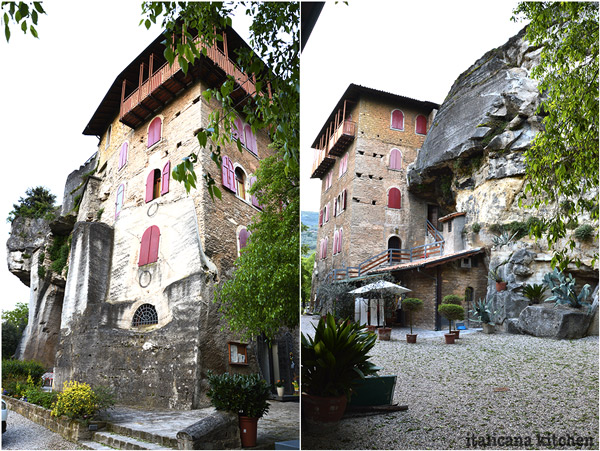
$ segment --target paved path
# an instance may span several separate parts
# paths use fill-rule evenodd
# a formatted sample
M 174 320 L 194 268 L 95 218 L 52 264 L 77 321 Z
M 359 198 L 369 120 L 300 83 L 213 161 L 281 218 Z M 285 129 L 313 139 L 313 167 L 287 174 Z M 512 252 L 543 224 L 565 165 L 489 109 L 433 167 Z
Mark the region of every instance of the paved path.
M 59 435 L 33 422 L 13 411 L 8 412 L 7 431 L 2 436 L 2 449 L 21 450 L 49 450 L 72 449 L 81 449 L 77 444 L 64 439 Z

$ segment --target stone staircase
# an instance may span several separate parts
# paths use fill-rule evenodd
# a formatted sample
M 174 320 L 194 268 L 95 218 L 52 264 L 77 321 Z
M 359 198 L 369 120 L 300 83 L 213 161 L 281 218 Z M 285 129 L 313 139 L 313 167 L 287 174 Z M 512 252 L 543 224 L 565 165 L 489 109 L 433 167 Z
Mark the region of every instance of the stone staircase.
M 178 444 L 176 439 L 147 432 L 133 429 L 109 423 L 104 430 L 94 432 L 91 440 L 79 442 L 83 449 L 102 450 L 120 449 L 123 450 L 149 450 L 172 449 L 178 449 Z

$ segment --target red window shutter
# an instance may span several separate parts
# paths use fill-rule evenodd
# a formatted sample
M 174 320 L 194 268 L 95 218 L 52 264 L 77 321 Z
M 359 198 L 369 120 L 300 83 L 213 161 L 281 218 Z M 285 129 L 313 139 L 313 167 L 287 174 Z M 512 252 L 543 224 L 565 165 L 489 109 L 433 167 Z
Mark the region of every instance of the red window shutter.
M 249 233 L 245 228 L 242 228 L 239 233 L 239 248 L 240 250 L 246 247 L 247 245 L 247 240 L 250 234 Z
M 233 164 L 228 156 L 222 156 L 222 185 L 235 193 L 236 191 L 235 175 L 234 172 Z
M 319 227 L 322 226 L 323 222 L 323 210 L 320 210 L 319 213 L 319 224 L 318 222 Z
M 244 126 L 244 124 L 242 120 L 238 117 L 237 117 L 235 121 L 235 125 L 236 133 L 235 132 L 236 137 L 241 143 L 245 145 Z
M 342 198 L 343 210 L 347 209 L 346 208 L 346 199 L 347 191 L 345 188 L 342 193 Z
M 396 150 L 395 148 L 391 150 L 390 157 L 390 161 L 389 168 L 392 169 L 396 169 L 398 170 L 402 168 L 402 160 L 401 153 L 397 148 Z
M 151 170 L 147 177 L 146 188 L 145 198 L 145 202 L 147 203 L 153 200 L 154 196 L 153 197 L 154 185 L 154 170 Z
M 119 215 L 123 205 L 124 199 L 124 186 L 125 185 L 121 184 L 118 189 L 116 199 L 115 216 L 115 220 Z
M 329 238 L 325 238 L 324 245 L 324 258 L 328 257 L 327 256 L 328 239 Z
M 427 121 L 426 117 L 422 115 L 418 115 L 416 119 L 416 133 L 424 135 L 427 133 Z
M 329 220 L 329 204 L 330 206 L 329 202 L 325 207 L 325 222 L 328 222 Z
M 257 153 L 256 150 L 256 140 L 253 133 L 250 125 L 245 125 L 244 130 L 244 141 L 248 150 L 255 154 Z
M 170 161 L 168 161 L 163 168 L 162 173 L 162 178 L 161 195 L 163 195 L 169 192 L 170 170 Z
M 258 208 L 262 208 L 261 207 L 259 204 L 257 197 L 254 195 L 251 196 L 251 201 L 252 205 Z M 251 175 L 249 184 L 251 188 L 256 181 L 258 179 L 254 176 L 252 176 Z
M 394 110 L 393 112 L 392 110 L 391 124 L 391 128 L 399 130 L 403 130 L 404 126 L 404 120 L 403 113 L 399 110 Z
M 338 253 L 341 253 L 342 251 L 342 247 L 343 233 L 343 229 L 341 229 L 339 230 L 338 239 Z
M 388 195 L 388 206 L 389 208 L 400 209 L 401 207 L 401 197 L 399 189 L 394 187 L 389 190 Z
M 141 242 L 139 260 L 138 265 L 141 266 L 148 264 L 148 258 L 150 246 L 150 242 L 152 231 L 150 226 L 143 234 Z
M 343 166 L 343 173 L 347 173 L 348 161 L 349 154 L 346 154 L 344 157 L 342 162 Z
M 333 245 L 333 249 L 332 253 L 334 256 L 337 252 L 338 234 L 338 232 L 337 229 L 334 233 Z
M 161 130 L 162 122 L 160 117 L 156 117 L 151 123 L 148 130 L 148 140 L 147 147 L 150 147 L 161 139 Z
M 149 249 L 148 256 L 148 263 L 152 263 L 157 261 L 158 257 L 159 246 L 160 236 L 160 229 L 156 226 L 150 226 L 151 233 Z
M 126 141 L 124 144 L 123 142 L 120 152 L 118 169 L 120 169 L 126 164 L 127 160 L 128 143 Z

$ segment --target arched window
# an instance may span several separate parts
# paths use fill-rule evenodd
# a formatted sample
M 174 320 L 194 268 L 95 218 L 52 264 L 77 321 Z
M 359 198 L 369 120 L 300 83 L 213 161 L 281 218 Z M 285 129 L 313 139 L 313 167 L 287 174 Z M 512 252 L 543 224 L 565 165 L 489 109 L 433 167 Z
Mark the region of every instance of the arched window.
M 147 147 L 150 147 L 156 143 L 161 140 L 162 134 L 162 120 L 159 116 L 153 119 L 148 128 L 148 140 Z
M 388 246 L 387 246 L 389 250 L 397 250 L 401 249 L 401 241 L 399 237 L 395 236 L 391 236 L 388 240 Z M 391 260 L 392 262 L 396 262 L 400 261 L 400 257 L 399 252 L 392 252 L 391 255 Z
M 147 203 L 169 192 L 170 168 L 170 162 L 168 161 L 163 168 L 162 171 L 158 169 L 154 169 L 148 174 L 146 184 L 146 189 L 145 202 Z
M 143 304 L 138 308 L 134 314 L 132 322 L 132 326 L 136 327 L 148 325 L 158 324 L 158 317 L 156 309 L 153 305 L 149 304 Z
M 123 168 L 127 162 L 128 152 L 128 142 L 124 142 L 122 145 L 119 156 L 119 161 L 118 168 L 119 170 Z
M 388 192 L 388 205 L 387 203 L 388 208 L 399 209 L 401 208 L 401 194 L 399 189 L 395 187 L 392 187 Z
M 249 233 L 245 227 L 243 227 L 239 230 L 238 235 L 238 237 L 239 251 L 247 246 L 248 240 L 251 234 Z
M 118 188 L 116 197 L 115 218 L 115 219 L 118 218 L 124 202 L 124 186 L 122 183 Z
M 245 199 L 246 197 L 246 175 L 244 171 L 241 167 L 237 167 L 235 170 L 236 193 L 240 198 Z
M 415 130 L 417 134 L 425 135 L 427 132 L 427 119 L 426 117 L 422 115 L 418 115 L 416 118 L 416 128 Z
M 148 228 L 144 233 L 142 237 L 140 250 L 139 261 L 138 266 L 142 266 L 151 263 L 156 262 L 158 258 L 158 254 L 160 237 L 160 231 L 158 227 L 154 225 Z
M 404 115 L 401 110 L 396 109 L 392 111 L 391 116 L 391 121 L 390 128 L 396 130 L 404 130 Z
M 400 150 L 399 150 L 395 148 L 391 150 L 390 155 L 389 165 L 389 169 L 399 170 L 402 169 L 402 156 Z

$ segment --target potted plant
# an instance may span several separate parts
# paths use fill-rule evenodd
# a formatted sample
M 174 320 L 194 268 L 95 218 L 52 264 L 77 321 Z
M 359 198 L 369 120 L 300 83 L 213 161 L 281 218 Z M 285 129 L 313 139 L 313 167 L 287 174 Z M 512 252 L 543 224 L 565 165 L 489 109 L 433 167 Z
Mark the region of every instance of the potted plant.
M 507 283 L 502 277 L 499 273 L 498 268 L 498 267 L 494 269 L 490 269 L 488 275 L 488 279 L 495 282 L 496 284 L 496 290 L 499 292 L 503 291 L 506 289 Z
M 316 327 L 313 337 L 301 335 L 302 357 L 301 381 L 302 385 L 302 414 L 309 423 L 330 423 L 339 421 L 344 413 L 348 399 L 356 382 L 366 376 L 377 373 L 378 369 L 369 359 L 368 353 L 376 343 L 376 336 L 358 324 L 344 322 L 337 324 L 332 315 L 328 315 L 326 320 L 321 319 Z
M 413 320 L 412 313 L 422 310 L 424 304 L 422 300 L 417 298 L 405 298 L 402 302 L 402 308 L 409 312 L 409 316 L 410 334 L 406 334 L 407 343 L 416 343 L 417 334 L 413 334 L 412 328 Z
M 442 304 L 452 304 L 461 306 L 462 304 L 463 297 L 458 295 L 452 294 L 444 296 L 444 297 L 442 301 Z M 450 332 L 455 335 L 456 339 L 460 339 L 459 333 L 460 335 L 460 331 L 457 329 L 455 329 Z
M 278 397 L 283 397 L 284 395 L 284 381 L 282 380 L 277 380 L 277 382 L 275 384 L 276 389 Z
M 256 446 L 257 430 L 257 422 L 269 409 L 268 399 L 271 393 L 271 386 L 257 374 L 246 375 L 225 373 L 220 375 L 216 375 L 209 372 L 208 376 L 209 388 L 207 395 L 211 400 L 212 405 L 218 410 L 224 410 L 239 415 L 240 434 L 243 448 Z
M 464 319 L 464 309 L 462 306 L 454 304 L 441 304 L 438 308 L 438 312 L 443 316 L 449 321 L 449 333 L 445 334 L 445 338 L 446 344 L 454 344 L 456 336 L 452 331 L 452 321 Z
M 543 300 L 544 294 L 547 288 L 542 284 L 527 284 L 522 287 L 522 292 L 525 297 L 528 298 L 531 304 L 540 304 Z
M 380 327 L 379 329 L 378 327 L 378 332 L 379 340 L 388 341 L 390 341 L 391 337 L 391 327 Z
M 495 330 L 495 326 L 494 319 L 497 312 L 492 312 L 492 298 L 488 299 L 485 303 L 481 298 L 474 304 L 474 309 L 469 312 L 475 315 L 473 321 L 482 323 L 483 332 L 487 334 L 492 334 Z

